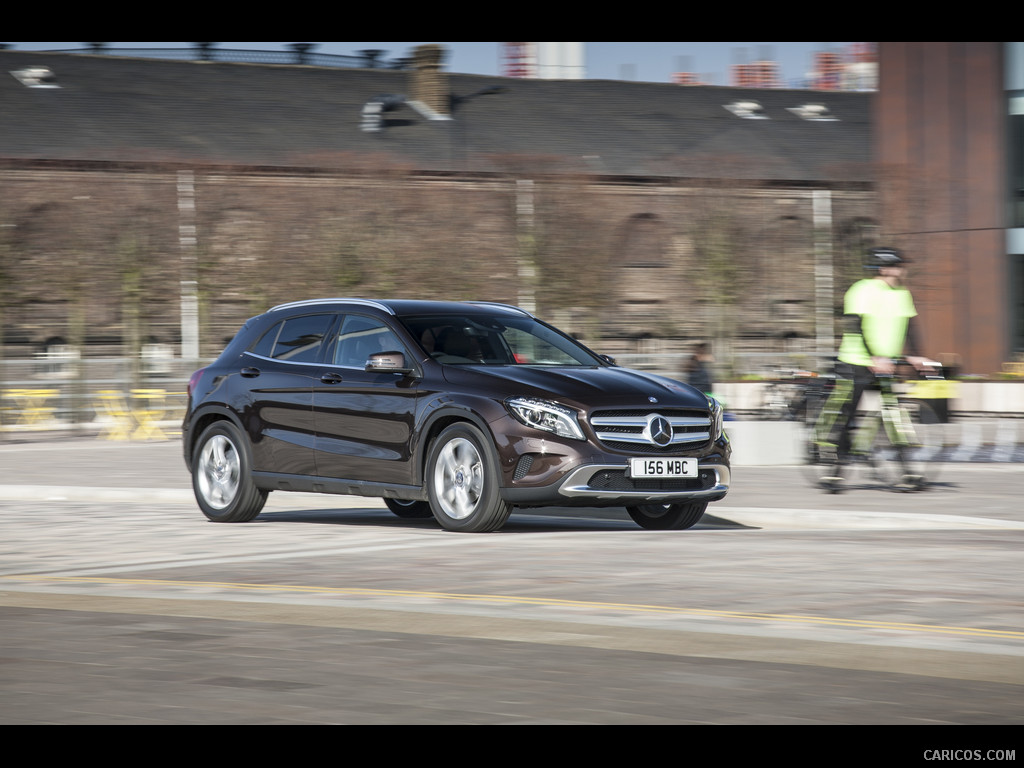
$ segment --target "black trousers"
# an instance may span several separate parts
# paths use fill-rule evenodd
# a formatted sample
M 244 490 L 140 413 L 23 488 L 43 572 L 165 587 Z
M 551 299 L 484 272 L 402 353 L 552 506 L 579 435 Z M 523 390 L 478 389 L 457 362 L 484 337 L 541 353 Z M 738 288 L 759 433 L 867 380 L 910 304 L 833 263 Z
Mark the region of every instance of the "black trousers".
M 841 459 L 849 455 L 852 442 L 852 428 L 863 393 L 877 383 L 875 375 L 868 367 L 840 362 L 836 365 L 836 375 L 853 383 L 849 398 L 841 406 L 833 428 L 833 441 L 837 447 L 837 454 Z

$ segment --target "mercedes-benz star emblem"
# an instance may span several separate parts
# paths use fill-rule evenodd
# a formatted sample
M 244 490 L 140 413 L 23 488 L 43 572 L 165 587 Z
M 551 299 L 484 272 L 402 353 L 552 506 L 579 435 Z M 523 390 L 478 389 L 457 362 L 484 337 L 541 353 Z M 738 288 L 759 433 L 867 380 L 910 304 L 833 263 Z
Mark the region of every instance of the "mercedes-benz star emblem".
M 649 417 L 646 432 L 646 437 L 653 443 L 660 446 L 666 446 L 671 442 L 673 435 L 673 430 L 670 422 L 664 417 L 658 414 L 654 414 Z

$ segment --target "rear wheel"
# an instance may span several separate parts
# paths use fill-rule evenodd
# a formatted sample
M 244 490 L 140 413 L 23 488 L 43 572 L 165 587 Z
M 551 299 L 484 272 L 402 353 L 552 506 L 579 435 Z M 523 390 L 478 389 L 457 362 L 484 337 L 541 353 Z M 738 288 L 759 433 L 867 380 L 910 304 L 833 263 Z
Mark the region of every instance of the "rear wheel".
M 385 498 L 384 501 L 391 512 L 397 516 L 404 519 L 418 519 L 429 518 L 433 514 L 429 503 L 422 501 Z
M 267 499 L 268 491 L 257 488 L 251 477 L 251 466 L 244 436 L 234 425 L 226 421 L 220 421 L 211 425 L 204 430 L 197 444 L 192 467 L 193 489 L 199 506 L 208 519 L 215 522 L 246 522 L 252 520 L 260 513 Z
M 441 526 L 448 530 L 464 532 L 485 532 L 499 529 L 507 521 L 512 507 L 500 497 L 499 488 L 500 471 L 493 447 L 480 430 L 465 422 L 447 427 L 434 441 L 430 451 L 427 467 L 427 481 L 431 508 L 435 517 Z
M 680 530 L 690 528 L 697 524 L 704 514 L 709 502 L 696 502 L 669 504 L 652 504 L 627 507 L 627 512 L 637 525 L 650 530 Z

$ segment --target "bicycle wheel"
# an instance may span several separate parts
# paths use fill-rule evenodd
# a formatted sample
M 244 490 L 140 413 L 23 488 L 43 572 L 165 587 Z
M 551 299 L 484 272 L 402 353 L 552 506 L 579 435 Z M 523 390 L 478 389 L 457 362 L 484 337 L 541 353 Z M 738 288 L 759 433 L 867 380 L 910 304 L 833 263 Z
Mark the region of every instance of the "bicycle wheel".
M 786 419 L 789 409 L 789 403 L 785 388 L 779 382 L 769 382 L 763 392 L 759 415 L 761 419 L 774 421 Z
M 950 425 L 942 421 L 928 403 L 914 400 L 905 402 L 903 406 L 910 419 L 915 437 L 914 442 L 913 461 L 921 466 L 929 484 L 934 484 L 942 474 L 948 453 L 956 444 L 950 433 Z
M 891 451 L 892 445 L 887 439 L 881 413 L 877 411 L 870 411 L 858 416 L 853 426 L 850 454 L 843 463 L 843 474 L 847 487 L 857 486 L 862 488 L 880 484 L 890 485 L 895 474 L 895 465 L 900 460 L 895 452 Z
M 884 428 L 878 431 L 871 454 L 872 461 L 881 482 L 896 490 L 903 491 L 923 490 L 935 483 L 942 470 L 945 450 L 945 430 L 931 407 L 918 401 L 902 403 L 884 418 Z
M 808 484 L 833 493 L 840 491 L 848 474 L 840 471 L 834 450 L 820 444 L 816 434 L 818 420 L 828 397 L 815 393 L 808 393 L 804 406 L 803 418 L 795 423 L 793 433 L 796 444 L 794 448 L 795 454 L 800 464 L 801 472 Z

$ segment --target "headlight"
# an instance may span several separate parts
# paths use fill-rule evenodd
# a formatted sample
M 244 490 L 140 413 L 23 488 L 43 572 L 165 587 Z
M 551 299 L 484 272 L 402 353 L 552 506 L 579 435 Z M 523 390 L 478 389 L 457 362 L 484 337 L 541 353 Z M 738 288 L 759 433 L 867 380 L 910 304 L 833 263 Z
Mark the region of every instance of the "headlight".
M 549 401 L 529 398 L 513 398 L 505 402 L 507 408 L 514 417 L 525 425 L 541 430 L 551 432 L 562 437 L 584 440 L 585 438 L 579 425 L 576 412 L 571 409 Z
M 712 442 L 716 441 L 721 437 L 723 430 L 723 409 L 721 404 L 713 397 L 708 397 L 710 424 L 710 431 Z

